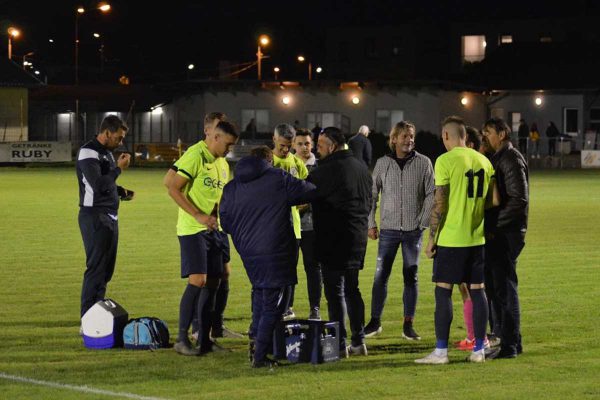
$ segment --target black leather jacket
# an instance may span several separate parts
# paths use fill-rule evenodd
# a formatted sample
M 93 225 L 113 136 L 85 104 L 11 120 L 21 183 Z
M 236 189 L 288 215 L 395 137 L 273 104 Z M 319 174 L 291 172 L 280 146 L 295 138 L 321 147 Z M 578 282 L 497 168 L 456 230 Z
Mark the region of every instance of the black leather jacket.
M 495 171 L 495 175 L 501 199 L 501 204 L 486 211 L 486 231 L 490 232 L 503 231 L 515 231 L 526 232 L 528 220 L 529 191 L 528 172 L 527 162 L 520 152 L 509 142 L 508 144 L 497 152 L 490 158 Z

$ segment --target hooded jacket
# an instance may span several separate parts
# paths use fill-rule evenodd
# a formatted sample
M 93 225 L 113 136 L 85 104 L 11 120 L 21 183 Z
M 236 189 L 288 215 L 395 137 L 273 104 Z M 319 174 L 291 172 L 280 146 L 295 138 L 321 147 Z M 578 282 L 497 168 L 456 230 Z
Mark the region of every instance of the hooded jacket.
M 297 283 L 296 267 L 298 248 L 292 224 L 291 207 L 309 202 L 316 186 L 303 180 L 297 179 L 283 170 L 274 168 L 267 161 L 253 156 L 241 158 L 235 169 L 235 178 L 225 186 L 219 209 L 221 225 L 224 231 L 230 234 L 237 250 L 241 257 L 248 276 L 254 288 L 278 288 Z

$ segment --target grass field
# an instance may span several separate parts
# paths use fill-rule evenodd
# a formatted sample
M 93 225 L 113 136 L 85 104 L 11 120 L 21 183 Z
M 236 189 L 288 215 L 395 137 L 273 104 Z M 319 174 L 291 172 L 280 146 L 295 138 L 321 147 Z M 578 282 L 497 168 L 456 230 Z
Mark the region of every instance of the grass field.
M 463 398 L 507 399 L 518 398 L 600 398 L 600 349 L 597 325 L 600 315 L 600 171 L 547 171 L 531 175 L 530 227 L 519 265 L 524 353 L 519 359 L 490 361 L 481 366 L 464 363 L 465 352 L 450 351 L 451 364 L 444 366 L 416 366 L 412 360 L 430 351 L 434 345 L 431 261 L 422 257 L 420 272 L 421 281 L 416 328 L 424 339 L 416 344 L 401 339 L 402 299 L 402 275 L 398 263 L 392 274 L 381 336 L 367 341 L 370 355 L 317 366 L 307 364 L 284 366 L 272 372 L 250 369 L 246 357 L 246 340 L 224 340 L 220 343 L 233 351 L 194 358 L 178 356 L 171 348 L 153 352 L 117 350 L 93 351 L 85 349 L 78 334 L 79 295 L 85 259 L 77 222 L 78 198 L 76 178 L 73 169 L 51 168 L 0 168 L 0 399 L 106 399 L 115 397 L 5 379 L 7 375 L 145 396 L 174 399 L 255 399 L 275 398 L 296 399 L 317 398 L 430 399 Z M 136 200 L 121 205 L 119 251 L 115 276 L 109 286 L 108 295 L 126 307 L 131 317 L 150 315 L 161 317 L 176 331 L 179 301 L 185 282 L 179 278 L 179 250 L 175 232 L 176 208 L 161 185 L 164 170 L 129 170 L 118 179 L 121 184 L 136 191 Z M 238 255 L 233 253 L 234 270 L 225 325 L 238 331 L 245 331 L 249 323 L 249 285 Z M 377 243 L 371 240 L 361 281 L 368 319 Z M 455 316 L 450 339 L 454 341 L 464 338 L 460 295 L 454 290 Z M 303 317 L 308 313 L 304 271 L 300 268 L 295 310 Z

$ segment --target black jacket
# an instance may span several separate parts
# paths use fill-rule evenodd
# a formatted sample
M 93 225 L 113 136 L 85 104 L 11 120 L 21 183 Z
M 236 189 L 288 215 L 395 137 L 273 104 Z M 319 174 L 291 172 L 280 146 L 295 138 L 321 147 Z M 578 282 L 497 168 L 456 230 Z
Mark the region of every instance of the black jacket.
M 86 212 L 108 212 L 116 214 L 119 207 L 119 200 L 118 187 L 115 182 L 122 170 L 117 166 L 112 152 L 104 147 L 97 139 L 93 139 L 81 147 L 78 153 L 76 169 L 79 185 L 79 202 L 80 210 Z
M 372 186 L 372 178 L 365 164 L 354 157 L 350 150 L 342 150 L 334 153 L 319 162 L 319 166 L 310 173 L 308 180 L 317 186 L 317 199 L 312 202 L 314 222 L 314 228 L 316 236 L 316 258 L 326 268 L 339 270 L 350 269 L 362 269 L 367 243 L 368 219 L 372 198 L 371 190 Z
M 357 134 L 348 140 L 348 145 L 350 149 L 356 158 L 363 161 L 367 166 L 370 166 L 372 159 L 372 146 L 368 138 L 361 134 Z
M 221 225 L 224 231 L 231 234 L 235 246 L 242 259 L 245 269 L 253 287 L 262 288 L 278 288 L 297 283 L 296 269 L 298 248 L 292 225 L 291 207 L 308 202 L 315 186 L 297 178 L 278 168 L 274 168 L 266 161 L 252 156 L 241 158 L 235 169 L 235 178 L 225 186 L 219 208 Z
M 496 180 L 501 198 L 501 202 L 500 206 L 489 209 L 486 213 L 486 219 L 485 223 L 487 232 L 504 231 L 519 231 L 523 232 L 527 231 L 529 196 L 528 171 L 527 162 L 519 151 L 509 142 L 505 147 L 501 149 L 492 156 L 491 161 L 495 171 Z

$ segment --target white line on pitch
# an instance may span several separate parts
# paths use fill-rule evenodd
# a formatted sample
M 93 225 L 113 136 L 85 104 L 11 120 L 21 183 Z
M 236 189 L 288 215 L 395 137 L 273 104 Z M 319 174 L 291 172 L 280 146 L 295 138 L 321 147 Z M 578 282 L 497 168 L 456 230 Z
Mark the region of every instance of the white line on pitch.
M 117 392 L 93 388 L 86 386 L 82 386 L 59 383 L 39 380 L 7 374 L 0 372 L 0 378 L 20 382 L 44 386 L 62 389 L 66 389 L 80 392 L 98 394 L 115 397 L 119 397 L 140 400 L 167 400 L 163 398 L 143 396 L 125 392 Z

